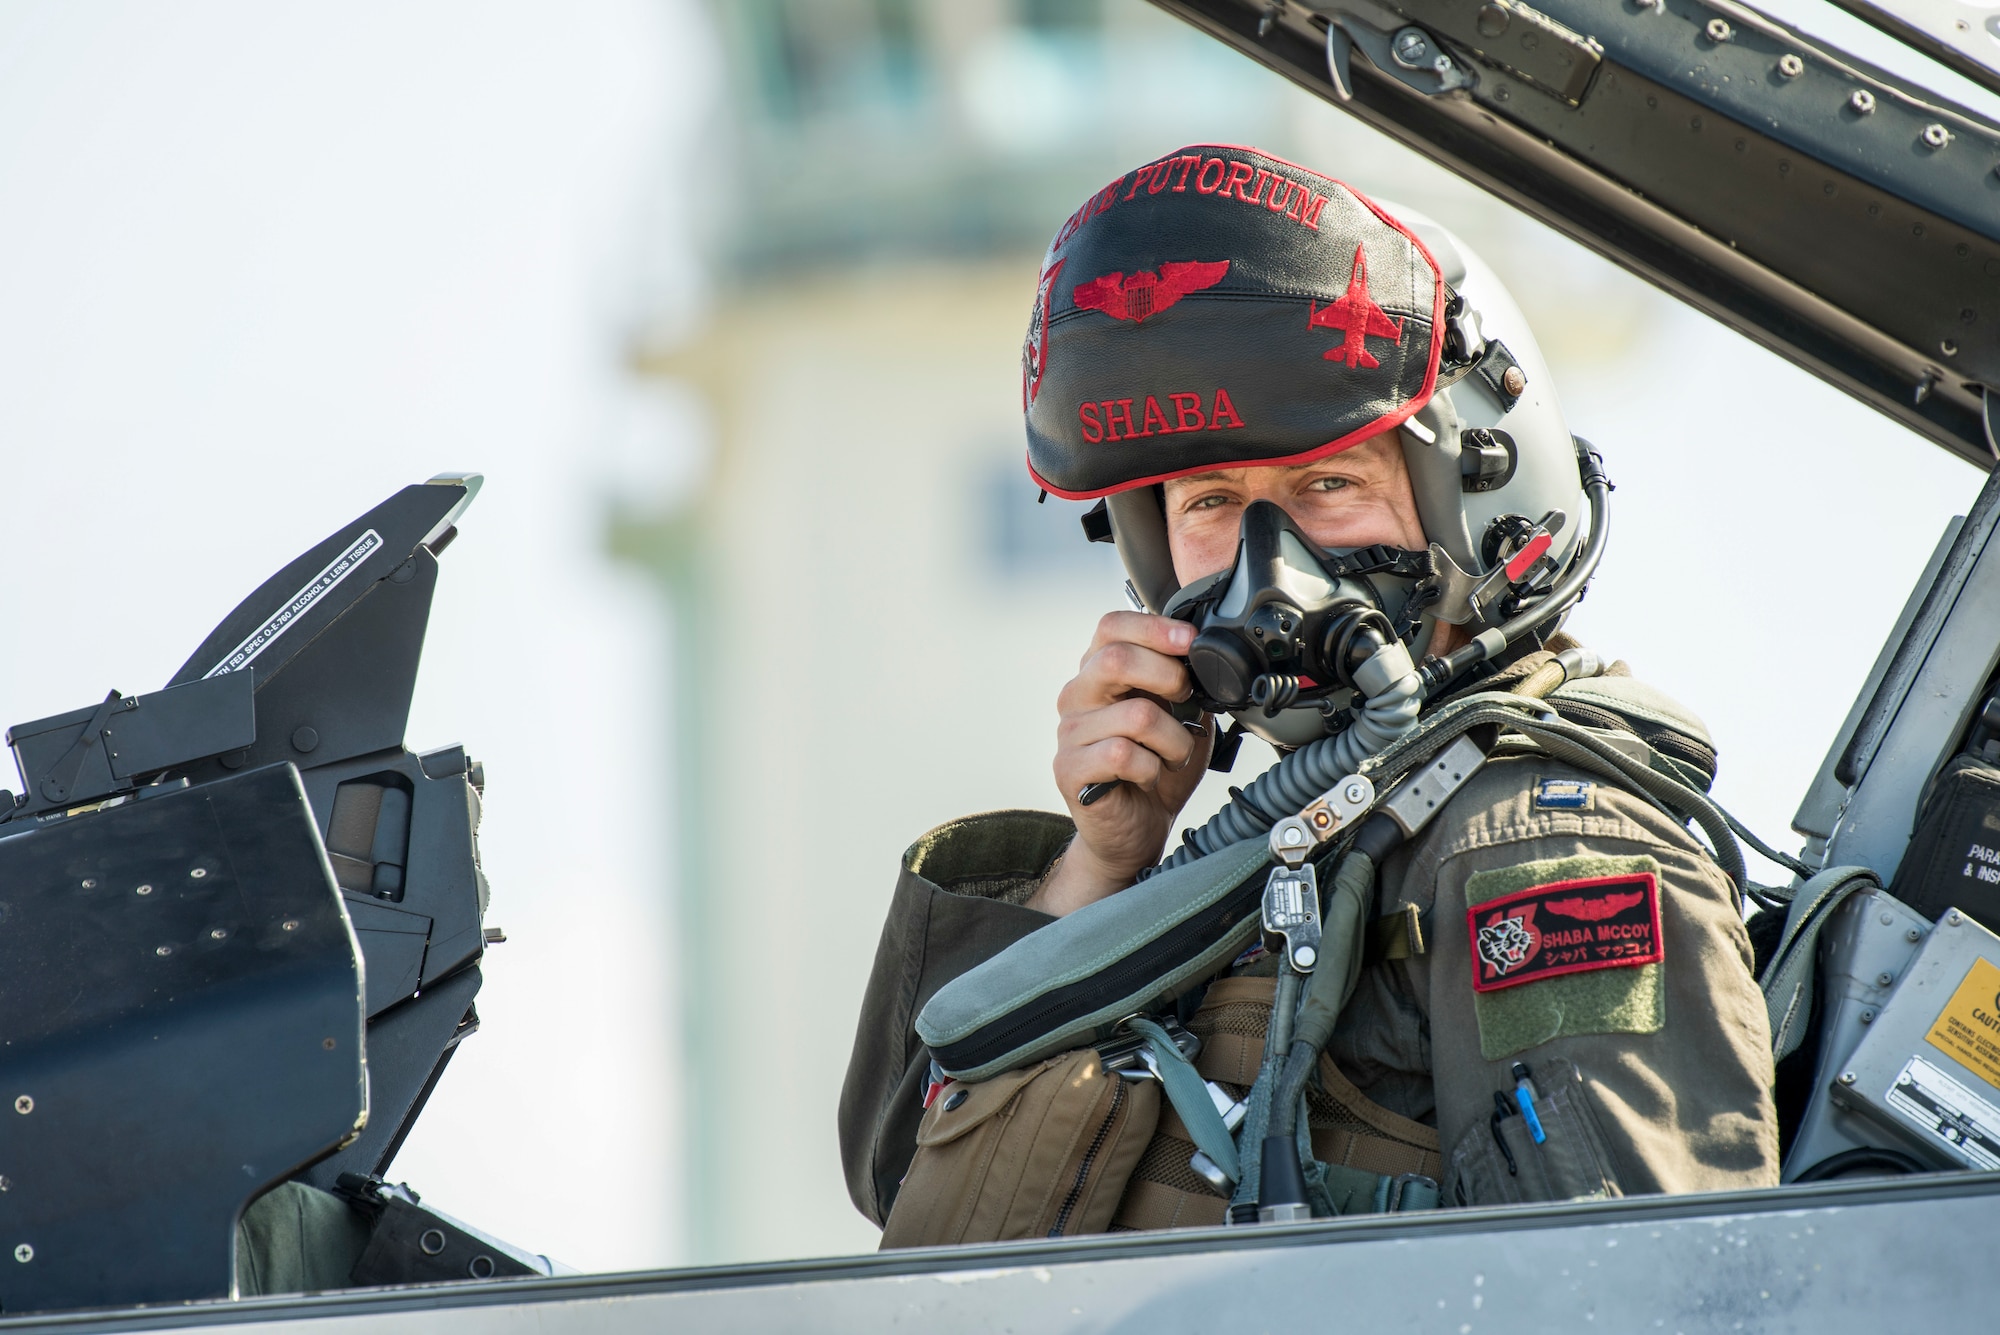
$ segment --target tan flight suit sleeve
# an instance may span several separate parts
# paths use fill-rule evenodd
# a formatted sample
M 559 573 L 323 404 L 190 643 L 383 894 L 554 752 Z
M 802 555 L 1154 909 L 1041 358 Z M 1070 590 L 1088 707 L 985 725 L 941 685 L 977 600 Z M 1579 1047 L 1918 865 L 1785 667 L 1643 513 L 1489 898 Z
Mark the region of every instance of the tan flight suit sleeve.
M 1386 860 L 1380 901 L 1386 910 L 1414 903 L 1427 922 L 1427 952 L 1370 968 L 1333 1044 L 1336 1057 L 1367 1085 L 1408 1102 L 1423 1065 L 1429 1065 L 1435 1107 L 1398 1110 L 1436 1124 L 1445 1156 L 1445 1202 L 1467 1204 L 1743 1188 L 1777 1184 L 1779 1163 L 1767 1014 L 1752 972 L 1750 945 L 1730 885 L 1687 831 L 1649 802 L 1576 770 L 1531 753 L 1490 762 L 1412 844 Z M 1534 978 L 1482 994 L 1473 989 L 1474 932 L 1467 922 L 1468 895 L 1477 902 L 1553 881 L 1646 871 L 1657 876 L 1661 961 Z M 1519 1114 L 1496 1117 L 1496 1092 L 1513 1097 L 1515 1061 L 1529 1067 L 1547 1140 L 1537 1144 Z M 1579 782 L 1587 800 L 1579 808 L 1551 809 L 1543 779 L 1574 801 Z M 1576 926 L 1545 912 L 1542 926 Z
M 942 986 L 1054 919 L 1023 905 L 1075 833 L 1068 818 L 1043 812 L 1009 811 L 964 818 L 928 832 L 905 855 L 864 997 L 838 1112 L 838 1136 L 850 1197 L 858 1209 L 879 1227 L 886 1219 L 913 1155 L 929 1058 L 914 1030 L 915 1017 Z

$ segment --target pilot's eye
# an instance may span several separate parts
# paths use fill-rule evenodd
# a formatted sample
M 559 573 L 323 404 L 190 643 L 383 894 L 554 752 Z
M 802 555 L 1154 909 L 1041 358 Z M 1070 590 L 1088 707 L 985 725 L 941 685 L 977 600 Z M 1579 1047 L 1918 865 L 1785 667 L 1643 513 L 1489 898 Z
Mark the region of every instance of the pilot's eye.
M 1311 491 L 1330 492 L 1345 489 L 1352 485 L 1351 480 L 1347 478 L 1338 476 L 1326 476 L 1314 480 L 1308 484 L 1307 490 Z

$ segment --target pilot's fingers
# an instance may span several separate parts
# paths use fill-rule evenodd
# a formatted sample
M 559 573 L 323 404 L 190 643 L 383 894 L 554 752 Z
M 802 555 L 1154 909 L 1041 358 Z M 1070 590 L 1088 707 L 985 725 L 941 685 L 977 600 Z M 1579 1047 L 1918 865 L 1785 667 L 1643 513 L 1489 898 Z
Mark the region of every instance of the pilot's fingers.
M 1115 610 L 1102 616 L 1097 624 L 1090 647 L 1080 661 L 1087 661 L 1094 653 L 1108 645 L 1123 643 L 1151 649 L 1158 653 L 1176 657 L 1185 655 L 1195 635 L 1195 629 L 1189 623 L 1146 613 Z
M 1116 779 L 1124 780 L 1141 791 L 1151 792 L 1165 771 L 1165 766 L 1158 754 L 1133 739 L 1123 736 L 1109 736 L 1087 745 L 1061 748 L 1053 762 L 1056 779 L 1066 797 L 1073 799 L 1087 785 Z
M 1076 677 L 1064 686 L 1057 700 L 1058 711 L 1064 715 L 1095 709 L 1140 692 L 1167 700 L 1185 700 L 1193 689 L 1189 674 L 1183 661 L 1148 647 L 1125 642 L 1115 642 L 1100 647 L 1086 657 Z
M 1184 769 L 1206 737 L 1183 726 L 1151 698 L 1135 697 L 1092 710 L 1064 716 L 1058 726 L 1058 750 L 1084 749 L 1110 738 L 1121 737 L 1141 744 L 1174 771 Z

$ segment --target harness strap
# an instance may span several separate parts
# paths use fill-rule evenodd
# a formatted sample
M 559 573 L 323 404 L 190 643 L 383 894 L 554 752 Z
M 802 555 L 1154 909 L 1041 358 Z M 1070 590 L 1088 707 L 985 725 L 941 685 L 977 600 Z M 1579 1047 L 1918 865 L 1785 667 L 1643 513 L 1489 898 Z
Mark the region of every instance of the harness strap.
M 1190 1133 L 1197 1147 L 1234 1181 L 1241 1173 L 1236 1145 L 1210 1095 L 1206 1082 L 1161 1025 L 1148 1017 L 1136 1017 L 1127 1021 L 1128 1028 L 1147 1037 L 1161 1084 L 1177 1115 Z
M 1815 983 L 1819 936 L 1838 908 L 1857 891 L 1879 888 L 1879 881 L 1871 870 L 1857 866 L 1837 866 L 1820 871 L 1798 887 L 1789 907 L 1785 927 L 1777 950 L 1759 983 L 1766 997 L 1774 1058 L 1780 1060 L 1799 1049 L 1810 1022 Z

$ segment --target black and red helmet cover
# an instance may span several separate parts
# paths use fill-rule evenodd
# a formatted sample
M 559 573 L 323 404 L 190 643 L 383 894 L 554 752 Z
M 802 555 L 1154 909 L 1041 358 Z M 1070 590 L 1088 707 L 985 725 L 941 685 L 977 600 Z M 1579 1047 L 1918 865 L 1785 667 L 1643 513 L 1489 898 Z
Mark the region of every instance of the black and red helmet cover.
M 1300 463 L 1330 455 L 1401 423 L 1423 405 L 1435 388 L 1443 335 L 1444 284 L 1435 260 L 1411 232 L 1349 186 L 1252 148 L 1206 145 L 1185 148 L 1121 176 L 1089 199 L 1063 224 L 1044 259 L 1022 359 L 1029 469 L 1040 486 L 1064 498 L 1085 499 L 1217 468 Z

